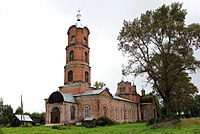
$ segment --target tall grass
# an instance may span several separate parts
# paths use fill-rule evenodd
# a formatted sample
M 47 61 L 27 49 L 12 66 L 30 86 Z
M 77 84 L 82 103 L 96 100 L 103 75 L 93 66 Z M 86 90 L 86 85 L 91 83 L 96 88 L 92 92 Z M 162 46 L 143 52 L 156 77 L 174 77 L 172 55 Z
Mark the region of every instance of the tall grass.
M 181 119 L 180 125 L 183 126 L 187 126 L 196 125 L 200 125 L 200 117 L 196 118 L 185 118 Z

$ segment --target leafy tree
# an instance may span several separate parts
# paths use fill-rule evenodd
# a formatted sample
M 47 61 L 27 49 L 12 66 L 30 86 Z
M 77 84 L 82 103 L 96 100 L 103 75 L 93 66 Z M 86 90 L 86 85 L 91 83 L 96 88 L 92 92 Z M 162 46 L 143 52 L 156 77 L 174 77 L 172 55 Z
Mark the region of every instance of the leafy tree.
M 24 112 L 24 115 L 30 115 L 28 116 L 32 115 L 28 112 Z
M 3 105 L 2 115 L 0 115 L 0 124 L 4 124 L 4 125 L 8 124 L 13 117 L 13 110 L 11 106 L 9 105 Z
M 97 89 L 101 89 L 107 85 L 103 82 L 100 82 L 96 81 L 93 86 Z
M 30 114 L 30 117 L 39 118 L 41 117 L 41 114 L 37 112 L 32 112 L 34 113 Z
M 190 111 L 193 101 L 194 94 L 198 92 L 197 87 L 192 83 L 191 82 L 191 77 L 189 77 L 187 73 L 180 73 L 179 77 L 178 77 L 174 86 L 174 88 L 171 92 L 170 97 L 171 95 L 170 104 L 172 108 L 172 112 L 173 110 L 176 114 L 177 111 L 180 116 L 180 112 L 183 111 L 187 112 Z
M 30 116 L 32 119 L 36 118 L 40 120 L 40 124 L 44 124 L 45 122 L 45 113 L 43 112 L 41 113 L 35 112 L 31 114 L 30 115 Z
M 172 96 L 173 92 L 177 89 L 176 84 L 177 80 L 181 74 L 187 71 L 195 72 L 200 66 L 200 62 L 194 56 L 194 51 L 200 48 L 200 24 L 195 24 L 185 25 L 185 17 L 187 13 L 186 10 L 182 9 L 182 4 L 178 3 L 173 3 L 169 6 L 163 5 L 155 10 L 151 11 L 147 11 L 143 14 L 141 14 L 140 18 L 136 18 L 132 21 L 124 21 L 124 24 L 119 34 L 118 38 L 119 42 L 118 46 L 124 55 L 126 55 L 129 57 L 128 64 L 122 71 L 124 75 L 133 74 L 136 76 L 143 74 L 147 74 L 147 79 L 150 84 L 152 84 L 154 90 L 159 94 L 163 101 L 164 107 L 166 111 L 166 115 L 170 117 L 171 109 L 172 109 L 170 101 L 173 97 Z
M 12 109 L 11 105 L 3 105 L 3 116 L 7 116 L 9 120 L 10 121 L 13 117 L 13 107 Z
M 23 114 L 23 110 L 19 105 L 15 112 L 15 114 Z
M 9 120 L 7 116 L 0 116 L 0 125 L 5 125 L 9 123 Z
M 194 117 L 200 116 L 200 96 L 198 93 L 193 99 L 192 105 L 193 103 L 191 110 L 191 112 L 192 116 L 196 116 Z
M 40 124 L 45 124 L 45 112 L 42 112 L 40 115 Z

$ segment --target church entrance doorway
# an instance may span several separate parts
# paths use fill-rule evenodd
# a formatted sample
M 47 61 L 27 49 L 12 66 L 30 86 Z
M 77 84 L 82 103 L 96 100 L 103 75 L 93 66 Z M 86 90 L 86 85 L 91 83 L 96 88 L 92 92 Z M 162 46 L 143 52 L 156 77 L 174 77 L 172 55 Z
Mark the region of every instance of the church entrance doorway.
M 60 111 L 58 107 L 54 107 L 52 110 L 51 115 L 51 123 L 60 123 Z

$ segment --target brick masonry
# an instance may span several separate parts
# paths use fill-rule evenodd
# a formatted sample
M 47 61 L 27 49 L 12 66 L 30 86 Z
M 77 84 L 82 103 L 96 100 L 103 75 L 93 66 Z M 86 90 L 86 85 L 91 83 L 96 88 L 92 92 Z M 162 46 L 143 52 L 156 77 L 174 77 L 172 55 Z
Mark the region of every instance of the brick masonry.
M 76 102 L 69 102 L 62 100 L 62 96 L 60 99 L 62 101 L 58 101 L 59 99 L 54 98 L 55 103 L 49 103 L 49 99 L 45 99 L 46 115 L 45 120 L 47 124 L 52 123 L 52 118 L 54 118 L 54 122 L 59 123 L 75 123 L 84 119 L 86 115 L 86 107 L 88 108 L 87 112 L 87 116 L 96 118 L 103 117 L 107 117 L 115 121 L 120 123 L 141 121 L 142 120 L 148 120 L 157 116 L 156 108 L 154 96 L 145 96 L 145 92 L 146 91 L 142 90 L 142 96 L 139 95 L 136 90 L 136 86 L 130 82 L 126 82 L 122 81 L 118 83 L 118 87 L 115 95 L 111 95 L 108 89 L 103 90 L 99 94 L 83 95 L 79 95 L 87 91 L 95 90 L 91 85 L 91 68 L 89 65 L 90 52 L 89 43 L 89 35 L 90 33 L 88 27 L 78 28 L 74 25 L 69 28 L 68 33 L 68 45 L 66 48 L 66 64 L 64 68 L 64 85 L 59 87 L 59 91 L 61 95 L 66 94 L 72 94 Z M 69 82 L 69 71 L 73 71 L 73 80 Z M 57 112 L 59 116 L 57 117 L 51 113 Z M 59 110 L 57 111 L 53 111 L 56 106 Z M 73 55 L 69 55 L 71 51 L 73 51 Z M 88 73 L 87 80 L 86 79 L 86 72 Z M 70 60 L 70 56 L 74 57 Z

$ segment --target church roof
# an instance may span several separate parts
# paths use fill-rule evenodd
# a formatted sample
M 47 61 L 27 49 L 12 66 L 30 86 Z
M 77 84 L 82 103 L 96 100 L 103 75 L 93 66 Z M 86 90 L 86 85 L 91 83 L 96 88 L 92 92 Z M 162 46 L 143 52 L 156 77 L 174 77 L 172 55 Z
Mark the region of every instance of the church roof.
M 73 95 L 76 96 L 82 96 L 93 95 L 97 95 L 103 92 L 104 91 L 108 89 L 104 88 L 103 89 L 91 90 L 85 92 L 81 94 Z M 132 101 L 127 99 L 114 95 L 111 94 L 112 98 L 115 99 L 123 101 L 134 102 Z M 110 93 L 109 90 L 108 92 Z
M 112 95 L 114 99 L 120 100 L 124 101 L 133 102 L 133 101 L 127 99 L 114 95 Z
M 71 93 L 64 94 L 64 93 L 58 91 L 54 91 L 56 92 L 53 92 L 50 96 L 48 100 L 49 103 L 59 103 L 65 101 L 66 102 L 75 103 L 75 99 Z
M 62 93 L 64 100 L 64 101 L 68 102 L 75 103 L 75 99 L 72 94 L 64 94 Z
M 82 96 L 93 95 L 97 95 L 104 91 L 105 90 L 107 89 L 105 88 L 106 89 L 101 89 L 93 90 L 89 90 L 81 94 L 73 95 L 76 96 Z

